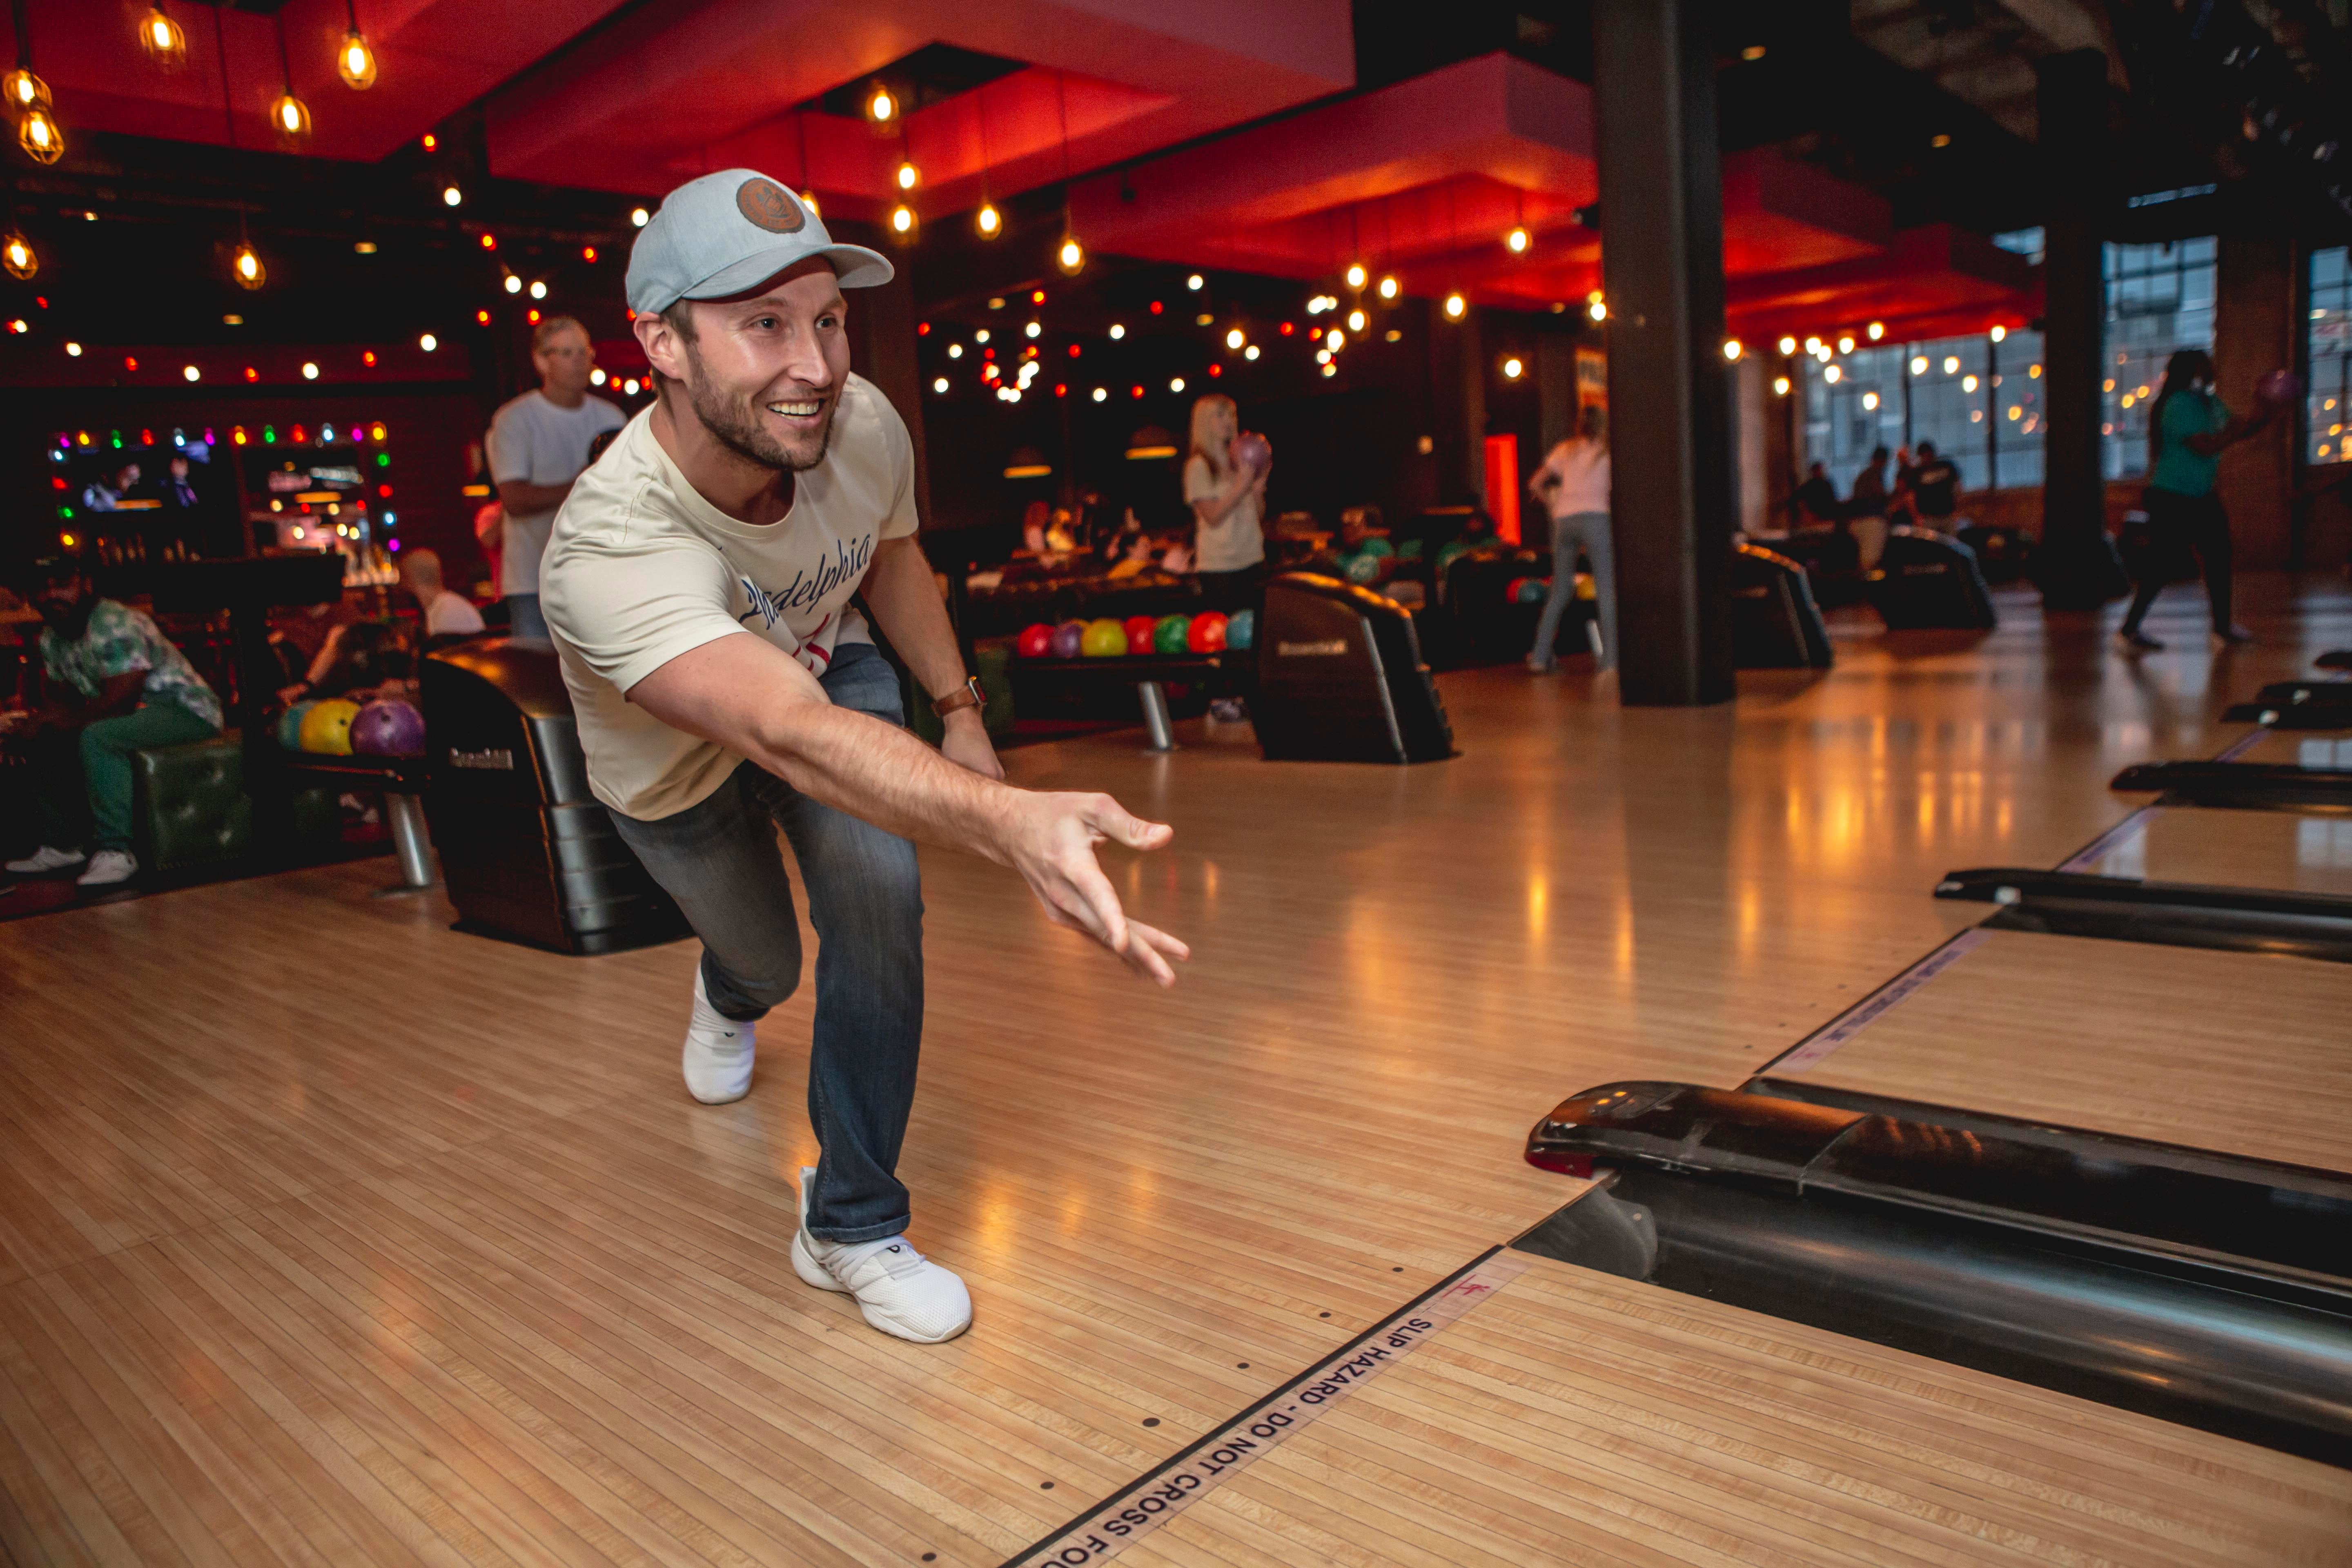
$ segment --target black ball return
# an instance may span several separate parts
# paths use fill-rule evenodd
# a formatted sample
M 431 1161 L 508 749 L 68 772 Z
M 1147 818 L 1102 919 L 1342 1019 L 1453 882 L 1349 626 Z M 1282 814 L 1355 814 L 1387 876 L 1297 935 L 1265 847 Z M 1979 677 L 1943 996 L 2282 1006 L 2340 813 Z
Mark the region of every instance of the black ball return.
M 1017 658 L 1011 667 L 1014 672 L 1129 683 L 1136 687 L 1153 752 L 1168 752 L 1176 749 L 1164 688 L 1169 682 L 1227 681 L 1255 667 L 1254 651 L 1227 649 L 1213 653 L 1133 655 L 1090 658 Z

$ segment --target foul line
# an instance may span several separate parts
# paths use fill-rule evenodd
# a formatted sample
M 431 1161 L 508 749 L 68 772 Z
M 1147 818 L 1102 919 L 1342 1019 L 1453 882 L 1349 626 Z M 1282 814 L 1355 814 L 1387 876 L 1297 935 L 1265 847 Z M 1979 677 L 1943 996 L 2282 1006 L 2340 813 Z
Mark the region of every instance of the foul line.
M 1531 1266 L 1527 1258 L 1496 1247 L 1153 1469 L 1005 1562 L 1002 1568 L 1076 1568 L 1104 1561 L 1159 1527 L 1318 1417 L 1360 1385 L 1425 1343 Z

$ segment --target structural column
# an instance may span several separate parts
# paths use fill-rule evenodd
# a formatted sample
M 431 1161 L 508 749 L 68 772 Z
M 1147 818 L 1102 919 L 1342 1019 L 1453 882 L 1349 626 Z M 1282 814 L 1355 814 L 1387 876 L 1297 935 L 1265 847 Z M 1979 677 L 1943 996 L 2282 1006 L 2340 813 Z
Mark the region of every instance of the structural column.
M 1694 0 L 1597 0 L 1593 9 L 1594 108 L 1607 301 L 1612 523 L 1621 632 L 1620 700 L 1629 704 L 1692 706 L 1726 700 L 1734 694 L 1730 578 L 1733 502 L 1722 265 L 1722 209 L 1713 69 L 1705 10 Z
M 2100 446 L 2105 306 L 2102 250 L 2108 191 L 2103 155 L 2107 100 L 2106 58 L 2098 50 L 2080 50 L 2044 58 L 2038 66 L 2039 147 L 2044 174 L 2044 392 L 2045 472 L 2042 531 L 2036 573 L 2047 609 L 2094 609 L 2125 589 L 2106 531 Z

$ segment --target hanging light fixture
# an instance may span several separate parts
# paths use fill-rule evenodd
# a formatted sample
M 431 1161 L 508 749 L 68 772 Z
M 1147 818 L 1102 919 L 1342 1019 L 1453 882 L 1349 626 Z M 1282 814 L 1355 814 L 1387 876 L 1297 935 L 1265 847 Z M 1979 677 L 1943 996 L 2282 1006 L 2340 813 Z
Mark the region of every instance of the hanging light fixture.
M 25 110 L 20 121 L 18 139 L 21 150 L 37 163 L 47 165 L 57 163 L 64 152 L 64 139 L 49 110 L 45 106 L 37 104 Z
M 1364 287 L 1369 276 L 1367 269 L 1361 261 L 1350 263 L 1345 273 L 1346 283 L 1352 289 L 1360 289 Z
M 239 208 L 239 244 L 230 256 L 233 280 L 248 291 L 262 289 L 267 278 L 266 268 L 250 242 L 244 212 Z M 226 140 L 233 153 L 237 145 L 221 6 L 214 6 L 216 58 L 219 64 Z
M 911 206 L 902 203 L 894 207 L 889 216 L 889 222 L 892 232 L 900 238 L 910 238 L 916 226 L 916 217 Z
M 34 108 L 47 109 L 51 103 L 47 85 L 21 62 L 18 67 L 0 79 L 0 96 L 4 96 L 10 110 L 20 113 Z
M 186 63 L 186 46 L 184 34 L 179 24 L 166 14 L 159 0 L 139 22 L 139 37 L 142 50 L 158 68 L 167 72 L 175 71 Z
M 1394 300 L 1400 292 L 1400 282 L 1394 276 L 1383 276 L 1380 280 L 1377 292 L 1383 300 Z
M 29 119 L 37 111 L 47 131 L 39 145 L 56 148 L 46 153 L 38 150 L 28 128 L 20 125 L 20 143 L 36 161 L 44 163 L 53 163 L 62 151 L 62 140 L 50 115 L 51 102 L 49 86 L 32 70 L 32 54 L 25 0 L 15 0 L 12 7 L 17 58 L 16 68 L 0 79 L 0 92 L 10 111 Z
M 1070 177 L 1066 103 L 1063 74 L 1057 71 L 1055 78 L 1064 180 L 1063 204 L 1064 238 L 1056 252 L 1056 263 L 1066 274 L 1076 275 L 1084 268 L 1086 258 L 1084 248 L 1074 232 L 1068 196 Z
M 992 239 L 1001 233 L 1002 222 L 1001 213 L 989 202 L 984 200 L 975 216 L 975 227 L 983 239 Z
M 38 270 L 38 259 L 26 239 L 20 231 L 12 230 L 5 238 L 0 238 L 0 264 L 10 276 L 21 280 L 30 280 Z
M 1530 243 L 1529 232 L 1523 226 L 1515 225 L 1505 236 L 1505 243 L 1507 249 L 1515 255 L 1525 254 Z
M 1466 311 L 1466 300 L 1461 293 L 1457 291 L 1448 294 L 1444 302 L 1444 312 L 1450 321 L 1460 321 Z
M 1065 273 L 1075 274 L 1082 270 L 1085 261 L 1085 253 L 1079 241 L 1073 236 L 1066 236 L 1057 252 L 1057 263 Z
M 373 86 L 377 79 L 377 60 L 362 35 L 356 19 L 355 0 L 346 0 L 348 28 L 337 56 L 338 73 L 346 85 L 355 90 L 365 90 Z
M 283 30 L 283 15 L 281 11 L 273 15 L 281 64 L 282 92 L 270 107 L 269 115 L 273 126 L 284 140 L 298 142 L 308 138 L 311 129 L 311 117 L 309 110 L 294 92 Z
M 903 158 L 895 174 L 895 183 L 901 191 L 911 192 L 919 182 L 919 172 L 908 158 Z
M 898 100 L 886 86 L 877 81 L 870 89 L 865 97 L 864 109 L 868 121 L 878 126 L 889 123 L 898 116 Z
M 990 166 L 985 121 L 985 84 L 979 89 L 978 130 L 982 157 L 982 201 L 974 216 L 975 230 L 983 240 L 992 240 L 1001 235 L 1003 224 L 1002 215 L 993 205 L 990 185 Z
M 800 197 L 812 216 L 822 216 L 811 179 L 806 141 L 804 115 L 795 114 L 795 130 L 799 146 L 801 178 Z M 634 223 L 642 228 L 646 219 L 641 207 L 632 214 Z

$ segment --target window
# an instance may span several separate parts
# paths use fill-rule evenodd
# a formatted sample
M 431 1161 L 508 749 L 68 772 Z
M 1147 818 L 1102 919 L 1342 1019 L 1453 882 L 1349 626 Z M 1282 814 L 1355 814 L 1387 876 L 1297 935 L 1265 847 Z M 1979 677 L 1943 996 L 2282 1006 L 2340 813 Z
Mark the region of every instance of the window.
M 2161 384 L 2166 360 L 2179 348 L 2212 348 L 2217 244 L 2210 237 L 2152 245 L 2106 245 L 2104 249 L 2106 308 L 2102 381 L 2102 472 L 2109 479 L 2145 474 L 2148 460 L 2147 411 Z
M 1877 444 L 1896 449 L 1929 441 L 1959 469 L 1963 491 L 2038 485 L 2042 478 L 2042 339 L 2040 333 L 2015 330 L 1996 342 L 1985 333 L 1859 349 L 1822 363 L 1809 358 L 1805 363 L 1808 455 L 1824 462 L 1843 494 Z
M 2340 247 L 2314 252 L 2310 259 L 2306 358 L 2309 374 L 2304 439 L 2306 461 L 2315 464 L 2342 463 L 2352 459 L 2345 437 L 2352 403 L 2352 261 L 2347 261 L 2347 247 Z

